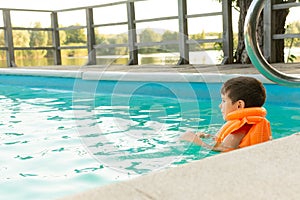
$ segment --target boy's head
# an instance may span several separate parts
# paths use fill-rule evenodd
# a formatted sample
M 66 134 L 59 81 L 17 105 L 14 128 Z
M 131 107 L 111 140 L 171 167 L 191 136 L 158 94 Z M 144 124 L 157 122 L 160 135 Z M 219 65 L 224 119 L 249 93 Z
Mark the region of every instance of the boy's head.
M 240 100 L 244 101 L 244 106 L 245 108 L 250 107 L 262 107 L 265 102 L 266 96 L 266 92 L 264 87 L 262 83 L 258 80 L 254 78 L 250 77 L 238 77 L 227 80 L 223 85 L 221 92 L 222 95 L 226 95 L 231 99 L 232 103 L 234 103 Z

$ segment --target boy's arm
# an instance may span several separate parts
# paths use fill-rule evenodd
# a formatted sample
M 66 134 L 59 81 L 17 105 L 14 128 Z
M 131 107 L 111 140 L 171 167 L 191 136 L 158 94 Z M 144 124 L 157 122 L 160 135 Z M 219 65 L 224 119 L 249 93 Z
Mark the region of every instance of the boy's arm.
M 203 147 L 209 149 L 217 151 L 220 151 L 222 147 L 218 147 L 215 145 L 213 146 L 208 144 L 204 142 L 200 139 L 199 134 L 195 134 L 192 132 L 187 132 L 183 134 L 180 138 L 180 140 L 183 140 L 195 143 L 195 144 Z
M 244 133 L 240 133 L 230 134 L 226 137 L 222 143 L 217 143 L 214 145 L 210 145 L 204 142 L 195 134 L 191 132 L 186 132 L 188 133 L 184 133 L 180 138 L 182 140 L 183 140 L 195 143 L 196 144 L 205 148 L 210 149 L 214 151 L 224 152 L 236 149 L 245 135 Z

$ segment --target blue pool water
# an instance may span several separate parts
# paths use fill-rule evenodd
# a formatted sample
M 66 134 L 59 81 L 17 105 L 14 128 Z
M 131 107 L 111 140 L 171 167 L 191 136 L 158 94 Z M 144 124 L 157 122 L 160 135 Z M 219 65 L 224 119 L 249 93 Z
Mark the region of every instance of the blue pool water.
M 201 159 L 216 154 L 203 148 L 186 143 L 177 141 L 180 134 L 188 130 L 197 130 L 204 131 L 214 134 L 224 124 L 218 105 L 220 101 L 219 92 L 221 84 L 217 83 L 206 84 L 202 83 L 148 83 L 144 82 L 86 81 L 69 78 L 14 76 L 0 75 L 0 150 L 1 154 L 0 175 L 0 199 L 52 199 L 79 192 L 93 187 L 131 178 L 157 170 L 182 164 Z M 268 98 L 265 106 L 268 111 L 268 118 L 272 125 L 273 138 L 277 139 L 300 131 L 299 121 L 300 117 L 300 89 L 290 88 L 266 84 Z

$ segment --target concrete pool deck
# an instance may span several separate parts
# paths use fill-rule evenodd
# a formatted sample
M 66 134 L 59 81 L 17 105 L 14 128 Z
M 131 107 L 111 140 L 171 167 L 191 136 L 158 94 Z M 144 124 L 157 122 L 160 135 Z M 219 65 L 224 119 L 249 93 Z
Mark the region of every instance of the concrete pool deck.
M 200 65 L 134 65 L 130 66 L 124 65 L 111 65 L 107 66 L 99 65 L 77 66 L 33 66 L 13 68 L 0 68 L 1 69 L 17 69 L 54 70 L 61 71 L 65 70 L 72 71 L 96 71 L 101 72 L 105 71 L 110 72 L 138 72 L 142 73 L 149 72 L 153 73 L 157 72 L 186 73 L 208 73 L 231 74 L 259 74 L 258 70 L 250 64 L 242 64 L 220 65 L 210 65 L 202 64 Z M 273 67 L 282 72 L 289 74 L 300 74 L 300 63 L 291 64 L 281 63 L 273 64 Z
M 138 199 L 153 200 L 176 199 L 180 200 L 185 199 L 191 200 L 202 199 L 230 199 L 228 200 L 241 199 L 249 200 L 256 199 L 290 199 L 299 199 L 300 177 L 300 160 L 299 156 L 300 148 L 300 134 L 295 135 L 250 147 L 230 152 L 217 155 L 187 164 L 158 172 L 151 173 L 134 179 L 113 184 L 93 189 L 86 192 L 64 198 L 62 200 L 96 200 L 100 199 L 119 200 L 127 200 Z
M 74 195 L 63 198 L 63 200 L 124 199 L 192 199 L 294 199 L 300 199 L 300 195 L 299 191 L 300 185 L 300 133 L 294 134 L 290 136 L 254 146 L 217 155 L 187 164 L 176 167 L 155 172 L 129 180 L 120 182 L 97 188 L 78 194 L 74 190 Z M 249 74 L 254 75 L 258 75 L 257 69 L 250 65 L 236 65 L 214 66 L 208 65 L 190 66 L 158 66 L 149 65 L 145 66 L 111 66 L 107 67 L 103 66 L 88 66 L 86 67 L 66 66 L 32 67 L 20 68 L 0 68 L 0 73 L 5 74 L 21 74 L 34 75 L 45 74 L 51 76 L 83 77 L 86 72 L 86 78 L 96 79 L 100 76 L 92 76 L 104 71 L 111 75 L 106 78 L 114 79 L 119 72 L 122 75 L 117 77 L 124 77 L 124 73 L 128 74 L 141 73 L 150 74 L 152 78 L 154 73 L 175 73 L 188 75 L 190 74 L 194 75 L 191 79 L 203 74 L 211 75 L 215 78 L 222 74 L 244 75 Z M 276 64 L 275 68 L 286 73 L 295 74 L 300 74 L 300 65 L 294 64 L 289 65 L 283 64 Z M 78 70 L 84 73 L 78 73 Z

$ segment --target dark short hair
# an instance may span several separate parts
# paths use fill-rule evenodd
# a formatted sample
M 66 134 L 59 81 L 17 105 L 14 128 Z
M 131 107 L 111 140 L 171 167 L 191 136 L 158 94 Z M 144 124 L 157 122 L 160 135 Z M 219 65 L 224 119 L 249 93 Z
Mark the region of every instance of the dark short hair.
M 254 78 L 250 77 L 246 77 L 240 76 L 242 77 L 238 77 L 230 79 L 225 82 L 222 87 L 221 92 L 223 95 L 227 94 L 228 96 L 232 101 L 234 103 L 239 100 L 243 100 L 245 103 L 245 107 L 261 107 L 265 103 L 266 95 L 266 91 L 262 83 L 258 80 Z

